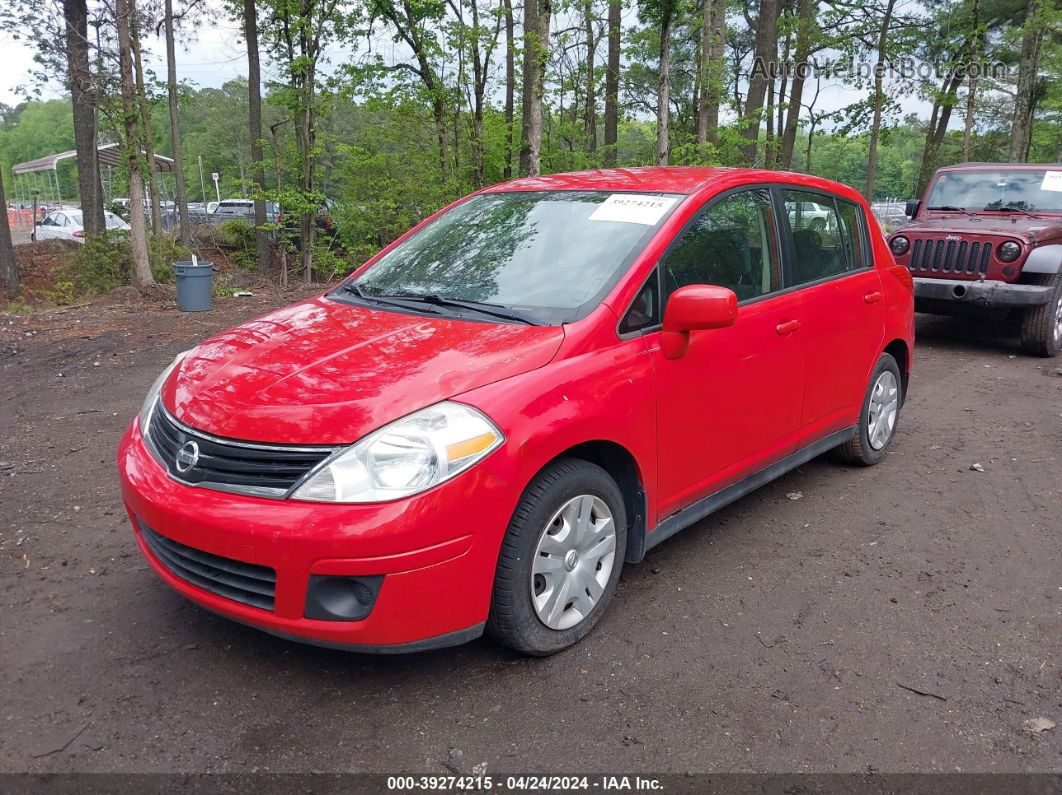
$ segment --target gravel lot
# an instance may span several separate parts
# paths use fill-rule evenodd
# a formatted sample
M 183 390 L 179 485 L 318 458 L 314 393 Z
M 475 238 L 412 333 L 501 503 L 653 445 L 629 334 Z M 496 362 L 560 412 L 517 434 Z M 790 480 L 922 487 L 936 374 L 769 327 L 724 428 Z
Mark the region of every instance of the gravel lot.
M 119 500 L 114 460 L 116 441 L 161 367 L 188 344 L 294 296 L 223 300 L 207 317 L 122 306 L 92 306 L 33 316 L 0 317 L 0 771 L 285 771 L 466 772 L 485 762 L 488 772 L 885 771 L 1060 771 L 1062 758 L 1062 364 L 1020 356 L 1012 328 L 921 316 L 915 375 L 893 453 L 877 468 L 857 471 L 818 459 L 686 531 L 625 572 L 617 599 L 595 633 L 573 650 L 546 660 L 521 659 L 484 639 L 460 648 L 394 658 L 367 657 L 289 643 L 203 612 L 168 589 L 140 559 Z M 1060 724 L 1039 733 L 1025 727 L 1039 717 Z

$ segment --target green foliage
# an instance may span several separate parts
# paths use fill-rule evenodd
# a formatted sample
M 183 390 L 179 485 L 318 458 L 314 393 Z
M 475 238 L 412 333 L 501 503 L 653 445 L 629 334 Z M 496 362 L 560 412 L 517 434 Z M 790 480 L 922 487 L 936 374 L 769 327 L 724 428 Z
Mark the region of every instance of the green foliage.
M 231 219 L 222 222 L 217 228 L 219 245 L 227 250 L 230 256 L 240 267 L 250 270 L 254 270 L 257 264 L 256 235 L 253 224 L 240 219 Z
M 191 260 L 192 251 L 180 244 L 176 237 L 168 233 L 165 233 L 151 237 L 148 248 L 149 260 L 153 276 L 157 282 L 167 284 L 174 282 L 174 262 Z
M 89 239 L 79 247 L 69 266 L 59 272 L 61 282 L 69 282 L 72 295 L 94 295 L 106 292 L 116 287 L 129 283 L 132 267 L 131 250 L 127 233 L 123 232 L 110 231 Z

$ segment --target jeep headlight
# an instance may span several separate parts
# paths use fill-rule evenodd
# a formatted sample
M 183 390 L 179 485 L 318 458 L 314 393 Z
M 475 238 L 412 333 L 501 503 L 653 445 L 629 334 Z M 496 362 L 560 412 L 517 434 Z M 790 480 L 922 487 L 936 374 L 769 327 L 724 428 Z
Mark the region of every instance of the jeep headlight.
M 140 433 L 146 435 L 151 415 L 162 388 L 168 377 L 177 366 L 191 351 L 183 351 L 178 354 L 156 379 L 149 390 L 142 404 L 139 415 Z
M 909 239 L 901 234 L 892 238 L 889 243 L 890 249 L 895 256 L 901 256 L 906 253 L 909 247 Z
M 484 414 L 466 405 L 447 401 L 431 406 L 385 426 L 332 456 L 290 495 L 294 499 L 319 502 L 366 503 L 387 501 L 416 494 L 452 478 L 484 458 L 504 441 L 504 435 Z
M 1022 249 L 1020 245 L 1013 241 L 1007 241 L 1000 245 L 997 253 L 1000 260 L 1004 262 L 1013 262 L 1021 255 Z

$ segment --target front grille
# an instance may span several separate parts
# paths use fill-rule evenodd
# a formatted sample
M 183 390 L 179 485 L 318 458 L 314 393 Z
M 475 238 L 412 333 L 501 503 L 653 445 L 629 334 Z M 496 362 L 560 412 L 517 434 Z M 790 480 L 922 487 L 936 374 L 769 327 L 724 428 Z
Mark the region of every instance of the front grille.
M 986 276 L 988 269 L 992 247 L 990 243 L 936 239 L 913 239 L 909 270 L 923 272 L 934 272 L 959 276 Z
M 153 452 L 174 478 L 186 483 L 221 490 L 264 497 L 281 498 L 312 469 L 335 451 L 334 447 L 304 447 L 269 445 L 220 438 L 188 427 L 171 416 L 159 402 L 151 413 L 147 437 Z M 183 461 L 178 461 L 178 454 L 184 447 Z
M 207 591 L 231 600 L 262 609 L 272 611 L 274 607 L 276 578 L 275 570 L 269 567 L 247 563 L 201 551 L 169 539 L 157 533 L 138 519 L 137 523 L 142 537 L 148 547 L 165 568 L 178 578 Z

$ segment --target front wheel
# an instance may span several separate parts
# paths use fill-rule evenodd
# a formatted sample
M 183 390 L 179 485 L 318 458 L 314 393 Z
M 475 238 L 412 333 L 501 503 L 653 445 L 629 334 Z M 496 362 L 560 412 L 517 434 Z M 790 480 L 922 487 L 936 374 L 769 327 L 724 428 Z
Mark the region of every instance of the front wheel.
M 615 481 L 602 468 L 581 459 L 567 458 L 556 461 L 541 472 L 526 491 L 514 513 L 500 550 L 487 629 L 495 639 L 525 654 L 543 656 L 556 653 L 578 642 L 592 630 L 612 599 L 623 563 L 627 524 L 622 495 Z
M 1055 357 L 1062 348 L 1062 273 L 1054 274 L 1032 274 L 1027 277 L 1032 284 L 1044 286 L 1053 285 L 1054 289 L 1051 294 L 1051 298 L 1046 304 L 1026 310 L 1022 319 L 1021 344 L 1023 351 L 1030 354 L 1043 357 Z
M 885 456 L 894 436 L 903 396 L 901 375 L 896 361 L 892 355 L 883 352 L 871 376 L 862 406 L 859 422 L 854 436 L 836 449 L 837 455 L 843 462 L 865 466 L 877 465 Z

